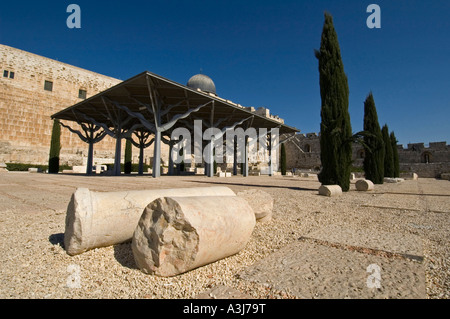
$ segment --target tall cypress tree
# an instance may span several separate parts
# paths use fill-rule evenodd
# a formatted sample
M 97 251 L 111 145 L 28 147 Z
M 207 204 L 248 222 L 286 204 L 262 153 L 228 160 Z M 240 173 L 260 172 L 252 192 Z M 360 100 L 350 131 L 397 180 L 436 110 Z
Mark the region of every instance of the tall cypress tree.
M 281 173 L 282 175 L 286 175 L 286 154 L 285 143 L 281 144 L 280 157 L 280 165 Z
M 58 119 L 55 119 L 53 123 L 51 141 L 49 156 L 49 163 L 48 172 L 51 174 L 56 174 L 59 172 L 60 148 L 61 150 L 60 138 L 61 130 L 60 123 Z
M 396 178 L 400 176 L 399 159 L 399 157 L 397 145 L 398 142 L 394 133 L 395 132 L 391 132 L 390 136 L 391 144 L 393 152 L 393 157 L 394 173 L 394 177 Z
M 383 184 L 384 176 L 384 165 L 385 149 L 382 135 L 378 120 L 378 118 L 375 103 L 372 93 L 370 93 L 364 103 L 364 130 L 367 134 L 364 136 L 365 152 L 366 154 L 363 165 L 366 179 L 370 180 L 375 184 Z
M 124 159 L 124 173 L 127 174 L 131 174 L 132 168 L 132 143 L 131 141 L 127 139 L 126 141 Z
M 319 181 L 324 185 L 331 185 L 335 184 L 340 185 L 343 191 L 348 191 L 350 187 L 350 179 L 352 155 L 352 132 L 349 111 L 348 113 L 349 97 L 348 81 L 344 70 L 338 38 L 333 23 L 333 17 L 329 14 L 325 12 L 325 20 L 322 33 L 320 50 L 315 50 L 315 55 L 319 62 L 320 87 L 321 101 L 321 123 L 320 140 L 322 169 L 319 175 Z
M 385 148 L 384 167 L 384 176 L 387 177 L 394 177 L 394 161 L 392 145 L 389 134 L 389 130 L 387 124 L 385 124 L 382 129 L 382 132 L 383 140 Z

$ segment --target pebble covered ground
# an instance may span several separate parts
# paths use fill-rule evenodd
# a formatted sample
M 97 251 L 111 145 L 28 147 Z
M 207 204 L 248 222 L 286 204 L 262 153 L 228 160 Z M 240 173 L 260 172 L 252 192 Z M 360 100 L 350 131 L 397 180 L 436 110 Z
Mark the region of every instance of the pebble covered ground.
M 376 185 L 373 192 L 356 192 L 353 181 L 351 191 L 336 197 L 319 196 L 317 191 L 320 185 L 316 179 L 309 177 L 258 176 L 225 178 L 197 176 L 162 177 L 157 179 L 134 176 L 111 177 L 71 175 L 52 175 L 8 172 L 0 175 L 0 298 L 8 299 L 51 298 L 119 298 L 193 298 L 217 287 L 226 286 L 254 298 L 299 298 L 288 287 L 246 279 L 241 274 L 255 263 L 299 242 L 300 239 L 327 229 L 327 225 L 339 225 L 349 230 L 375 229 L 387 235 L 384 242 L 390 243 L 389 233 L 415 235 L 422 240 L 423 267 L 425 274 L 426 298 L 450 298 L 450 181 L 427 179 L 409 180 L 399 183 Z M 101 191 L 225 185 L 237 192 L 249 189 L 261 189 L 274 197 L 273 215 L 271 220 L 256 225 L 250 241 L 244 250 L 235 255 L 171 278 L 162 278 L 144 274 L 135 265 L 130 243 L 95 249 L 72 257 L 65 252 L 63 244 L 66 207 L 73 192 L 79 187 L 86 187 L 92 190 Z M 331 254 L 333 248 L 323 246 L 315 252 L 323 251 L 330 263 L 340 254 Z M 393 248 L 397 237 L 392 236 Z

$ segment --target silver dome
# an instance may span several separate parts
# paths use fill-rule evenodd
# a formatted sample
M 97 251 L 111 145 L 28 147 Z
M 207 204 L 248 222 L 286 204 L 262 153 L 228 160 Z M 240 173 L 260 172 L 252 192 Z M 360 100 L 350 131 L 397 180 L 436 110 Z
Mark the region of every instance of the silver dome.
M 211 78 L 203 74 L 197 74 L 190 78 L 187 84 L 187 86 L 193 89 L 199 89 L 205 92 L 210 93 L 216 94 L 216 88 L 214 83 Z

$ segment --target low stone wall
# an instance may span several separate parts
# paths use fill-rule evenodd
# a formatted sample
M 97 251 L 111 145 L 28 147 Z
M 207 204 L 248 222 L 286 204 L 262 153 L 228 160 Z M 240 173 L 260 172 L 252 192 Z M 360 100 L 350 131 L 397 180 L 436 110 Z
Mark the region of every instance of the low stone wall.
M 442 173 L 450 173 L 450 163 L 446 162 L 440 163 L 400 163 L 400 171 L 409 172 L 413 172 L 417 173 L 418 177 L 427 178 L 439 178 Z

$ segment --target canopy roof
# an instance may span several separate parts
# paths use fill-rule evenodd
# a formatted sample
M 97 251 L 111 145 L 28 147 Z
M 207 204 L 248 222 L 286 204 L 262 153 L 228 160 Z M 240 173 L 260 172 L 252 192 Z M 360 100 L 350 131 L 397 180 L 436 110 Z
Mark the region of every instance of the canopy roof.
M 194 124 L 193 120 L 201 120 L 207 125 L 213 123 L 215 127 L 221 129 L 232 126 L 243 120 L 241 127 L 268 128 L 279 128 L 279 134 L 290 134 L 299 132 L 299 130 L 281 123 L 274 119 L 252 113 L 251 111 L 239 105 L 223 99 L 215 95 L 194 89 L 167 79 L 153 73 L 145 71 L 102 92 L 52 115 L 53 119 L 72 121 L 80 123 L 89 123 L 94 121 L 105 124 L 109 127 L 115 127 L 121 118 L 122 128 L 126 129 L 142 123 L 142 118 L 154 124 L 156 119 L 160 117 L 160 125 L 171 121 L 177 122 L 161 134 L 168 135 L 176 127 L 186 127 L 187 122 Z M 173 121 L 177 118 L 184 120 Z M 122 120 L 128 118 L 127 122 Z

